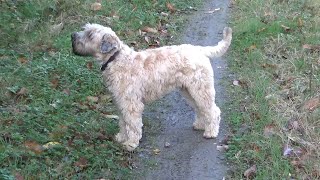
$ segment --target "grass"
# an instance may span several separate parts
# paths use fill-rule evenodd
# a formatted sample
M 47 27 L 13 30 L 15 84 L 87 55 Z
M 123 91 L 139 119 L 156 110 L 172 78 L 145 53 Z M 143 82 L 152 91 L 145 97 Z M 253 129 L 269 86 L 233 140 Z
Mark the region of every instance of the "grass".
M 79 30 L 81 26 L 88 22 L 98 23 L 112 27 L 121 38 L 127 43 L 138 49 L 154 46 L 169 44 L 181 28 L 181 23 L 189 10 L 189 6 L 196 7 L 200 1 L 184 0 L 180 1 L 176 0 L 169 1 L 174 7 L 175 12 L 170 12 L 166 5 L 167 1 L 161 0 L 157 1 L 135 0 L 129 2 L 124 0 L 118 1 L 113 0 L 101 2 L 102 8 L 97 11 L 91 10 L 91 6 L 94 1 L 69 1 L 65 0 L 53 1 L 40 1 L 30 0 L 26 1 L 1 1 L 0 34 L 2 38 L 0 49 L 0 179 L 53 179 L 92 179 L 97 178 L 120 179 L 129 179 L 132 174 L 132 155 L 125 152 L 111 139 L 118 130 L 117 121 L 109 116 L 116 114 L 110 95 L 106 94 L 98 68 L 91 59 L 74 56 L 71 52 L 70 32 Z M 145 27 L 149 27 L 160 30 L 158 33 L 144 33 L 139 30 Z M 162 11 L 166 15 L 161 15 Z
M 231 174 L 231 179 L 241 179 L 245 178 L 254 179 L 320 179 L 319 167 L 320 157 L 319 151 L 320 133 L 319 119 L 320 115 L 320 66 L 318 45 L 320 44 L 319 11 L 320 3 L 316 0 L 272 0 L 268 1 L 260 0 L 253 1 L 245 0 L 243 1 L 233 1 L 232 25 L 234 29 L 233 43 L 229 62 L 231 69 L 237 76 L 236 81 L 241 85 L 229 87 L 229 92 L 234 98 L 230 105 L 236 111 L 230 112 L 228 119 L 233 130 L 233 134 L 230 143 L 230 148 L 227 155 L 234 165 L 234 169 Z M 255 164 L 257 169 L 245 177 L 244 172 Z

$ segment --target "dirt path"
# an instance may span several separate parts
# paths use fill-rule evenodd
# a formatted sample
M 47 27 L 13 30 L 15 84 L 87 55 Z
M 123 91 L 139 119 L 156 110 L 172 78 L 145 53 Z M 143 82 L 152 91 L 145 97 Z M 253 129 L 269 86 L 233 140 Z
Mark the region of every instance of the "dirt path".
M 219 141 L 222 140 L 226 132 L 223 117 L 224 112 L 222 110 L 222 123 L 218 139 L 209 140 L 202 138 L 202 131 L 192 131 L 192 125 L 194 118 L 194 113 L 191 107 L 187 105 L 186 101 L 176 92 L 168 95 L 155 104 L 144 113 L 145 119 L 150 119 L 150 126 L 146 125 L 144 137 L 142 140 L 142 150 L 139 154 L 140 157 L 148 161 L 147 165 L 146 172 L 142 179 L 179 180 L 195 179 L 200 180 L 211 179 L 209 180 L 223 179 L 228 169 L 224 160 L 224 155 L 217 151 L 216 147 Z M 182 43 L 189 43 L 195 45 L 214 45 L 223 38 L 221 33 L 226 24 L 227 19 L 229 0 L 207 0 L 202 9 L 198 11 L 192 16 L 188 26 L 182 37 Z M 224 72 L 226 68 L 226 63 L 222 58 L 212 60 L 212 64 L 215 74 L 216 101 L 219 107 L 223 105 L 225 97 L 224 90 L 220 83 L 224 76 Z M 160 149 L 159 155 L 151 155 L 153 149 Z M 154 135 L 146 128 L 153 128 L 157 131 Z M 212 13 L 208 12 L 217 8 L 221 9 Z M 165 147 L 166 142 L 170 144 L 170 147 Z

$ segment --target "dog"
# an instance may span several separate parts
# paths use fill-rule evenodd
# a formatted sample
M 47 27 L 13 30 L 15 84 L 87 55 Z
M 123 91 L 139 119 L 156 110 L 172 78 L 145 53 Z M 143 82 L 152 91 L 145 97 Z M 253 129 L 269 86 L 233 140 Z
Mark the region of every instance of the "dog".
M 71 35 L 73 53 L 80 56 L 89 56 L 94 57 L 101 66 L 102 75 L 107 88 L 112 95 L 115 104 L 119 111 L 119 133 L 115 136 L 115 140 L 123 145 L 126 150 L 132 151 L 137 147 L 142 136 L 142 114 L 146 103 L 151 102 L 160 98 L 172 91 L 178 89 L 195 111 L 195 120 L 192 127 L 196 130 L 204 130 L 204 138 L 213 138 L 217 137 L 219 131 L 220 115 L 220 110 L 215 103 L 214 75 L 209 58 L 218 57 L 222 56 L 227 50 L 231 43 L 232 37 L 232 29 L 228 27 L 224 28 L 223 33 L 223 39 L 215 46 L 195 46 L 187 44 L 167 46 L 139 51 L 135 51 L 119 39 L 115 32 L 111 28 L 96 24 L 87 24 L 83 27 L 83 31 L 75 32 Z

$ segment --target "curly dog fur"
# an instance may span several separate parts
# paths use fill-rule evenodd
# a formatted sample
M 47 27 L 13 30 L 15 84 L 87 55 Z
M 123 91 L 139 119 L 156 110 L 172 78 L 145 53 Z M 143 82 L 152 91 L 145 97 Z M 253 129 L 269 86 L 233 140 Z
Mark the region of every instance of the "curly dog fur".
M 223 34 L 223 39 L 215 46 L 194 46 L 189 44 L 185 44 L 173 46 L 168 46 L 140 51 L 135 51 L 121 41 L 111 28 L 96 24 L 86 24 L 83 31 L 72 33 L 72 44 L 74 53 L 81 56 L 93 56 L 104 67 L 102 72 L 104 80 L 108 89 L 112 94 L 116 105 L 120 113 L 119 124 L 120 130 L 116 137 L 116 141 L 123 144 L 128 151 L 132 151 L 137 147 L 142 136 L 142 113 L 144 109 L 145 103 L 153 101 L 176 89 L 180 90 L 182 94 L 193 108 L 196 114 L 195 120 L 193 124 L 194 129 L 199 130 L 204 130 L 204 138 L 212 138 L 217 137 L 219 131 L 220 115 L 220 110 L 215 103 L 214 75 L 209 58 L 222 56 L 227 50 L 231 42 L 232 36 L 232 32 L 231 28 L 225 28 Z

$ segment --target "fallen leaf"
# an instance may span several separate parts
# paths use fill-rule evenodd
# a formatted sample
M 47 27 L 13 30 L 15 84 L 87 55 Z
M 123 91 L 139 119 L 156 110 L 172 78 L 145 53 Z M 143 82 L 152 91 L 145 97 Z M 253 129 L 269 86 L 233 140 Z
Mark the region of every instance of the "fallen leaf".
M 206 12 L 207 14 L 211 14 L 220 10 L 221 10 L 221 8 L 217 8 L 213 10 L 211 10 Z
M 281 26 L 284 30 L 284 31 L 288 32 L 292 29 L 291 28 L 284 25 L 281 25 Z
M 275 126 L 273 125 L 267 125 L 266 127 L 265 125 L 264 132 L 265 133 L 263 133 L 265 137 L 271 137 L 274 133 L 275 135 Z
M 245 88 L 249 86 L 248 85 L 246 81 L 242 80 L 234 80 L 233 83 L 234 86 L 240 86 Z
M 300 129 L 299 122 L 296 120 L 292 121 L 294 120 L 289 120 L 288 122 L 288 126 L 287 124 L 289 130 L 293 130 L 291 129 L 295 130 L 299 130 Z
M 257 31 L 258 33 L 262 32 L 266 30 L 266 28 L 262 28 Z
M 98 11 L 102 9 L 102 7 L 101 3 L 97 2 L 96 2 L 92 4 L 91 5 L 91 10 L 96 11 Z
M 94 96 L 87 96 L 87 99 L 89 102 L 96 103 L 98 102 L 99 98 Z
M 311 99 L 310 99 L 304 103 L 303 108 L 303 109 L 311 111 L 313 111 L 319 107 L 320 107 L 320 95 L 319 97 L 315 97 Z
M 156 155 L 160 154 L 161 151 L 158 149 L 154 149 L 153 152 L 154 155 Z
M 256 45 L 252 45 L 244 50 L 247 52 L 250 52 L 256 49 Z
M 54 147 L 55 146 L 60 145 L 60 143 L 58 142 L 49 142 L 43 145 L 42 146 L 43 149 L 49 149 Z
M 173 13 L 177 10 L 175 8 L 171 3 L 168 2 L 167 1 L 166 6 L 169 10 L 172 14 Z
M 292 166 L 299 168 L 302 168 L 304 165 L 302 161 L 298 160 L 293 160 L 290 162 Z
M 167 148 L 171 146 L 171 145 L 169 142 L 165 142 L 164 146 Z
M 264 16 L 272 16 L 272 13 L 269 11 L 265 11 L 264 14 Z
M 119 116 L 115 115 L 109 115 L 101 114 L 106 118 L 110 119 L 114 119 L 118 120 L 119 118 Z
M 248 169 L 245 171 L 243 175 L 247 178 L 252 177 L 254 174 L 255 176 L 255 174 L 257 170 L 257 169 L 256 165 L 251 166 L 249 169 Z
M 233 83 L 234 86 L 240 86 L 239 80 L 234 80 Z
M 88 166 L 88 160 L 86 158 L 82 157 L 80 157 L 80 159 L 74 163 L 74 166 L 81 167 L 79 168 L 83 168 L 87 166 Z
M 56 24 L 51 26 L 50 31 L 51 34 L 59 34 L 61 32 L 64 27 L 64 23 L 60 22 L 62 23 Z
M 93 62 L 88 62 L 86 65 L 87 68 L 91 70 L 93 67 Z
M 18 96 L 25 96 L 27 94 L 28 90 L 24 87 L 22 87 L 17 93 Z
M 226 145 L 222 144 L 224 145 L 217 145 L 217 150 L 221 152 L 224 152 L 228 150 L 230 148 L 228 147 L 230 146 Z
M 24 64 L 28 63 L 28 59 L 26 57 L 22 56 L 18 58 L 19 63 Z
M 147 43 L 149 44 L 150 42 L 149 38 L 150 37 L 146 36 L 144 38 Z
M 276 68 L 277 66 L 277 65 L 266 63 L 265 63 L 261 66 L 264 68 Z
M 156 33 L 159 31 L 154 28 L 152 28 L 147 26 L 143 28 L 142 27 L 141 31 L 151 33 Z
M 59 79 L 57 78 L 55 78 L 51 80 L 51 86 L 55 89 L 58 87 L 59 83 Z
M 24 141 L 24 146 L 28 149 L 32 151 L 37 154 L 39 154 L 43 152 L 43 147 L 41 145 L 34 141 L 26 141 L 25 143 Z
M 287 143 L 285 146 L 284 144 L 283 151 L 283 156 L 287 157 L 291 155 L 293 151 L 293 147 L 292 149 Z
M 164 12 L 162 12 L 159 14 L 166 17 L 170 15 L 169 14 Z
M 301 27 L 303 26 L 303 22 L 301 18 L 298 18 L 298 26 Z

